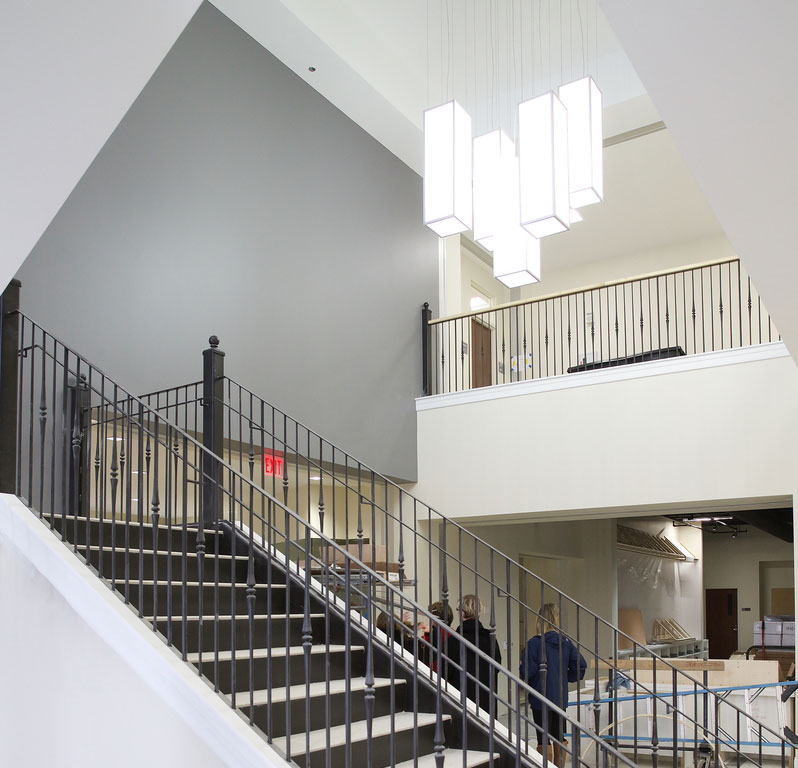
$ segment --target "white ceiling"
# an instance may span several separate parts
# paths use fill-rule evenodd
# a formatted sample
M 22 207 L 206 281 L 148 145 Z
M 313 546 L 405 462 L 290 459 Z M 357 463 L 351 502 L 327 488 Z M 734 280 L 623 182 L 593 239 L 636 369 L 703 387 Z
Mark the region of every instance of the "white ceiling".
M 490 50 L 485 24 L 488 0 L 449 0 L 449 11 L 455 10 L 451 46 L 446 35 L 445 0 L 337 0 L 334 4 L 317 0 L 212 0 L 217 7 L 420 175 L 423 168 L 422 110 L 443 99 L 441 86 L 442 50 L 461 50 L 467 78 L 453 79 L 452 89 L 469 105 L 477 125 L 489 118 L 485 103 L 500 98 L 480 79 L 479 70 L 502 64 Z M 543 245 L 544 268 L 567 268 L 588 261 L 641 252 L 683 241 L 722 233 L 718 223 L 667 131 L 606 148 L 605 155 L 605 203 L 582 210 L 585 221 L 566 233 L 546 239 Z M 528 14 L 514 16 L 516 34 L 496 33 L 500 45 L 516 44 L 514 61 L 505 63 L 507 72 L 517 63 L 527 86 L 517 89 L 516 97 L 548 89 L 549 58 L 555 85 L 560 74 L 560 47 L 562 52 L 564 78 L 582 76 L 582 61 L 597 77 L 605 102 L 604 135 L 611 136 L 660 120 L 635 71 L 593 0 L 544 1 L 537 3 L 496 3 L 494 7 L 542 9 L 540 20 Z M 550 23 L 553 30 L 550 50 L 544 33 Z M 562 7 L 562 25 L 555 9 L 547 19 L 548 10 Z M 513 99 L 506 98 L 508 116 L 514 104 Z M 582 10 L 582 28 L 578 26 L 577 8 Z M 474 41 L 470 48 L 462 41 Z

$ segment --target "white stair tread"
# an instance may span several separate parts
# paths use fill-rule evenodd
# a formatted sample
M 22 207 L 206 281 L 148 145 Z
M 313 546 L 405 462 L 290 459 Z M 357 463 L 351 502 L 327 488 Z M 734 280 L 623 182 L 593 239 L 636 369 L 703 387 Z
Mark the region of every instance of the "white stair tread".
M 155 583 L 153 579 L 140 581 L 135 578 L 130 578 L 130 582 L 136 584 L 141 584 L 145 586 L 153 586 Z M 220 582 L 217 587 L 229 589 L 234 585 L 230 582 Z M 210 588 L 214 587 L 214 582 L 211 580 L 203 580 L 203 587 Z M 173 578 L 171 584 L 176 587 L 183 584 L 182 580 L 178 578 Z M 277 589 L 285 589 L 286 585 L 282 583 L 272 584 L 270 588 Z M 185 586 L 194 587 L 199 587 L 200 583 L 197 581 L 188 581 Z M 235 585 L 237 588 L 246 589 L 248 585 L 244 582 L 237 582 Z M 270 585 L 258 583 L 254 585 L 256 589 L 266 589 Z M 168 584 L 166 576 L 158 581 L 159 586 L 164 586 Z
M 271 648 L 271 658 L 282 658 L 286 656 L 286 649 L 291 656 L 304 656 L 304 648 L 300 645 L 294 645 L 287 649 L 283 646 Z M 311 655 L 331 653 L 345 653 L 346 645 L 330 645 L 329 649 L 325 644 L 311 645 Z M 253 649 L 253 659 L 260 659 L 268 658 L 270 649 L 264 648 Z M 218 653 L 218 661 L 232 661 L 232 655 L 230 650 Z M 236 659 L 249 659 L 249 651 L 245 649 L 236 651 Z M 188 663 L 197 663 L 199 659 L 199 653 L 191 653 L 186 655 Z M 364 651 L 364 646 L 350 646 L 350 652 L 360 652 Z M 210 654 L 206 651 L 203 655 L 203 660 L 207 661 Z M 211 651 L 210 658 L 214 657 Z
M 418 713 L 417 718 L 413 713 L 401 712 L 393 716 L 394 732 L 412 730 L 415 721 L 421 727 L 436 724 L 436 715 L 431 713 Z M 372 719 L 372 738 L 388 735 L 391 731 L 392 725 L 392 719 L 390 714 Z M 310 732 L 310 752 L 327 749 L 327 737 L 325 728 Z M 346 745 L 346 724 L 330 727 L 330 748 Z M 351 723 L 351 742 L 364 741 L 367 736 L 367 720 L 362 720 Z M 292 734 L 290 744 L 292 755 L 305 754 L 306 746 L 306 733 Z M 272 741 L 280 749 L 285 751 L 287 742 L 285 736 Z M 447 722 L 452 718 L 448 715 L 443 715 L 442 720 Z
M 109 524 L 114 522 L 119 526 L 125 526 L 126 520 L 119 518 L 109 518 L 89 517 L 89 522 L 96 523 L 103 522 Z M 131 528 L 140 528 L 152 530 L 153 526 L 151 520 L 143 520 L 140 525 L 138 519 L 131 519 L 130 524 Z M 182 531 L 182 522 L 173 522 L 171 529 L 168 525 L 160 524 L 156 528 L 164 530 L 171 530 L 175 532 Z M 221 535 L 223 531 L 210 528 L 205 528 L 204 532 L 206 536 L 211 535 Z M 54 519 L 63 519 L 73 521 L 76 517 L 72 515 L 63 515 L 56 513 Z M 193 524 L 187 526 L 187 531 L 195 532 L 199 529 Z M 44 512 L 41 517 L 50 519 L 51 513 Z M 84 521 L 87 519 L 83 516 L 78 516 L 78 521 Z
M 304 614 L 271 614 L 272 620 L 284 620 L 286 617 L 296 619 L 304 618 Z M 269 618 L 269 614 L 257 614 L 253 616 L 253 620 L 265 620 Z M 170 616 L 172 621 L 181 621 L 183 617 L 181 613 L 174 613 Z M 217 618 L 213 614 L 202 616 L 202 620 L 212 622 Z M 221 621 L 225 621 L 230 620 L 231 614 L 221 614 L 217 617 Z M 236 614 L 235 618 L 242 621 L 248 619 L 248 614 L 244 613 L 240 614 Z M 201 618 L 197 615 L 189 615 L 185 618 L 189 621 L 197 621 Z M 325 614 L 321 613 L 310 614 L 310 618 L 324 618 Z M 159 621 L 163 621 L 167 620 L 168 616 L 165 614 L 157 616 Z M 144 619 L 152 623 L 154 616 L 145 616 Z
M 419 768 L 437 768 L 434 753 L 418 757 L 417 763 L 412 759 L 396 764 L 394 768 L 415 768 L 416 764 Z M 488 765 L 490 760 L 490 752 L 467 751 L 466 764 L 467 768 L 478 768 L 479 766 Z M 462 750 L 445 749 L 443 753 L 444 757 L 444 766 L 447 768 L 462 768 L 463 764 Z M 494 758 L 497 762 L 500 757 L 500 753 L 494 753 Z
M 154 555 L 156 551 L 149 549 L 140 550 L 137 546 L 130 546 L 129 549 L 131 556 L 146 555 Z M 159 549 L 156 554 L 163 555 L 171 554 L 173 558 L 177 559 L 181 558 L 184 553 L 180 550 L 174 549 L 170 550 L 166 549 Z M 117 546 L 113 549 L 106 543 L 101 549 L 105 552 L 109 552 L 116 551 L 119 555 L 125 552 L 124 543 L 117 543 Z M 217 557 L 221 560 L 230 560 L 232 556 L 225 554 L 216 555 L 212 552 L 205 552 L 204 556 L 210 558 Z M 194 549 L 185 552 L 186 557 L 199 557 Z M 247 555 L 235 555 L 236 561 L 246 561 L 249 559 Z M 101 547 L 93 544 L 89 546 L 90 551 L 99 551 Z M 85 543 L 78 544 L 78 551 L 85 551 Z
M 322 697 L 326 695 L 327 685 L 326 681 L 311 682 L 309 686 L 303 683 L 290 686 L 290 701 L 304 700 L 307 694 L 311 698 Z M 285 687 L 273 688 L 270 700 L 267 690 L 260 690 L 254 691 L 252 699 L 256 706 L 268 703 L 269 701 L 273 704 L 284 703 L 287 697 Z M 329 689 L 331 694 L 346 693 L 346 679 L 341 679 L 329 680 Z M 349 690 L 353 692 L 365 691 L 365 677 L 350 678 L 350 686 Z M 245 690 L 237 693 L 237 707 L 249 706 L 250 702 L 249 692 Z M 391 682 L 390 678 L 374 678 L 374 689 L 390 687 Z M 396 680 L 395 686 L 404 685 L 404 680 Z

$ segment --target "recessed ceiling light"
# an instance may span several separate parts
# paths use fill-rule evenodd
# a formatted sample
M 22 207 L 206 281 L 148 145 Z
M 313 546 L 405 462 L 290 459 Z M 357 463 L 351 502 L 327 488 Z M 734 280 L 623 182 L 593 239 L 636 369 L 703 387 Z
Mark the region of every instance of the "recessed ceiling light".
M 312 73 L 316 71 L 316 67 L 314 66 L 309 66 L 308 69 L 308 71 Z
M 308 478 L 312 481 L 316 481 L 321 480 L 321 477 L 317 475 L 315 475 Z

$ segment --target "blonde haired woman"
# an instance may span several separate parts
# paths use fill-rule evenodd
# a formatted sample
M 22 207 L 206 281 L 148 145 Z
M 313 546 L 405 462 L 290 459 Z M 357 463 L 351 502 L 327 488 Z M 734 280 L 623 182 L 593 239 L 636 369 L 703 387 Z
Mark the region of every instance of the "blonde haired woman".
M 476 646 L 488 656 L 500 664 L 502 659 L 497 641 L 490 631 L 481 624 L 479 617 L 483 611 L 482 601 L 476 595 L 471 594 L 461 597 L 457 608 L 462 621 L 456 632 Z M 482 658 L 466 646 L 462 656 L 465 662 L 466 682 L 466 696 L 473 701 L 482 709 L 490 711 L 491 692 L 495 696 L 499 675 L 489 660 Z M 461 662 L 461 648 L 456 635 L 449 637 L 447 653 L 449 660 L 447 676 L 450 683 L 459 689 L 462 683 Z M 498 715 L 495 701 L 493 716 Z
M 568 706 L 568 682 L 577 682 L 583 678 L 586 670 L 586 660 L 581 656 L 573 642 L 559 630 L 560 618 L 558 606 L 553 603 L 545 603 L 537 622 L 537 634 L 528 641 L 520 665 L 520 677 L 552 703 L 564 711 Z M 563 717 L 548 709 L 547 718 L 548 743 L 553 746 L 554 763 L 560 767 L 563 763 Z M 538 748 L 542 753 L 544 718 L 540 699 L 530 695 L 529 702 L 536 725 Z M 546 673 L 545 691 L 541 674 L 542 650 L 545 641 Z

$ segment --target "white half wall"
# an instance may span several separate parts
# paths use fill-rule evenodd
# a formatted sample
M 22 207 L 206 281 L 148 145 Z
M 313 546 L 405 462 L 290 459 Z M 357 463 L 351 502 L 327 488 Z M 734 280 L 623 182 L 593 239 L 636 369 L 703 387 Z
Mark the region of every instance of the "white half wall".
M 171 650 L 14 496 L 0 495 L 0 613 L 3 617 L 0 650 L 4 665 L 0 697 L 0 741 L 3 765 L 72 768 L 139 768 L 144 765 L 204 768 L 281 768 L 287 765 L 236 713 Z
M 3 119 L 0 123 L 0 251 L 0 290 L 4 289 L 199 6 L 202 0 L 143 0 L 112 2 L 101 0 L 16 0 L 0 4 L 0 91 L 3 95 Z
M 585 373 L 418 400 L 419 480 L 414 493 L 445 515 L 460 519 L 518 515 L 534 520 L 606 516 L 609 509 L 617 517 L 674 506 L 682 508 L 725 500 L 756 499 L 792 496 L 798 483 L 798 369 L 781 344 L 674 359 Z

